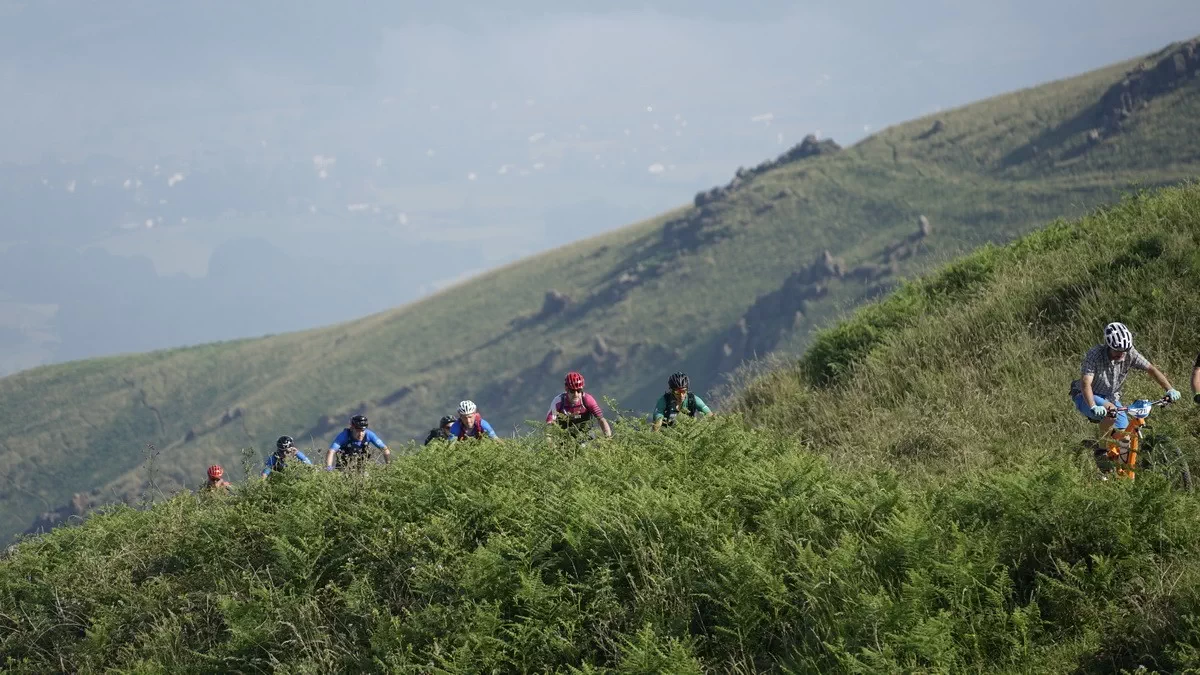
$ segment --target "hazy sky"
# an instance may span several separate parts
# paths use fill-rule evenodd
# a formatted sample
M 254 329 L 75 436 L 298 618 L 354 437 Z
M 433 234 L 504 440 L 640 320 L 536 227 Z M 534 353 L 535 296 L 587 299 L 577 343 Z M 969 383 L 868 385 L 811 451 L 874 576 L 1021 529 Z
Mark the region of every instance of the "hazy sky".
M 775 156 L 813 131 L 848 145 L 876 129 L 943 108 L 1081 72 L 1150 51 L 1200 32 L 1200 1 L 1145 0 L 1136 7 L 1116 0 L 1094 0 L 1087 6 L 1051 0 L 987 3 L 947 0 L 808 2 L 577 2 L 518 0 L 507 2 L 203 2 L 0 0 L 0 249 L 20 242 L 70 252 L 98 246 L 113 255 L 146 256 L 158 274 L 196 278 L 190 301 L 230 289 L 228 280 L 208 278 L 210 255 L 244 246 L 249 260 L 309 270 L 363 249 L 384 268 L 362 304 L 338 303 L 322 316 L 272 322 L 283 330 L 331 322 L 407 301 L 468 274 L 687 203 L 696 191 L 728 180 L 736 168 Z M 30 316 L 31 299 L 12 280 L 0 288 L 0 319 Z M 229 333 L 255 334 L 260 326 L 234 314 L 220 316 Z M 41 296 L 39 308 L 63 301 Z

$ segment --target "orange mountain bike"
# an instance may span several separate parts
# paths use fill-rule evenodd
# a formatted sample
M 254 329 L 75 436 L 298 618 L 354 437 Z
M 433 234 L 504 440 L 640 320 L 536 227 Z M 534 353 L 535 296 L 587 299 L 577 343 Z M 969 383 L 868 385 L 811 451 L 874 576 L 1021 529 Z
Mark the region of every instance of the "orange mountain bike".
M 1096 456 L 1103 473 L 1114 474 L 1119 478 L 1135 479 L 1138 468 L 1161 474 L 1176 488 L 1189 492 L 1193 489 L 1190 469 L 1182 451 L 1165 436 L 1155 436 L 1145 422 L 1154 407 L 1169 405 L 1171 400 L 1165 397 L 1155 401 L 1139 399 L 1130 405 L 1112 410 L 1108 414 L 1114 417 L 1123 412 L 1128 416 L 1128 425 L 1122 430 L 1114 428 L 1106 438 L 1103 453 Z

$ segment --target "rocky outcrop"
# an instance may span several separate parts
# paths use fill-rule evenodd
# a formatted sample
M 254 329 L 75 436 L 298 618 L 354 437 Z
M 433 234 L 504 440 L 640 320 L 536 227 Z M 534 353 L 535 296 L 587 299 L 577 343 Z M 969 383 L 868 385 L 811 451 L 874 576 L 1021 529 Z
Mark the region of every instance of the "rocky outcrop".
M 730 183 L 722 187 L 716 187 L 696 194 L 693 202 L 695 207 L 700 208 L 720 200 L 757 175 L 778 167 L 813 157 L 836 153 L 842 150 L 841 146 L 831 139 L 818 139 L 814 134 L 808 134 L 803 140 L 774 159 L 765 161 L 750 169 L 739 167 Z
M 1108 89 L 1099 101 L 1095 128 L 1086 133 L 1089 142 L 1095 142 L 1119 132 L 1136 112 L 1147 105 L 1151 100 L 1176 88 L 1186 81 L 1200 76 L 1200 37 L 1168 49 L 1155 63 L 1142 63 L 1126 74 L 1125 78 Z
M 825 249 L 811 262 L 788 277 L 779 289 L 759 297 L 747 311 L 726 333 L 718 348 L 718 372 L 730 372 L 746 360 L 765 356 L 805 323 L 810 303 L 828 294 L 830 284 L 842 280 L 850 280 L 865 285 L 868 297 L 893 287 L 895 275 L 899 273 L 899 261 L 910 257 L 918 251 L 924 240 L 932 236 L 933 228 L 927 216 L 917 215 L 916 230 L 883 248 L 876 261 L 865 261 L 850 269 L 842 258 Z
M 571 298 L 565 294 L 553 289 L 545 293 L 542 309 L 536 318 L 547 318 L 561 313 L 567 309 L 571 304 Z
M 811 265 L 809 275 L 810 279 L 817 281 L 832 277 L 841 277 L 845 275 L 845 263 L 843 259 L 838 257 L 834 257 L 828 250 L 824 250 L 820 258 Z
M 891 270 L 889 266 L 866 262 L 850 270 L 848 276 L 853 279 L 861 281 L 871 281 L 880 278 L 889 274 Z
M 378 401 L 378 406 L 390 406 L 400 402 L 414 393 L 415 387 L 403 386 L 384 397 Z
M 917 220 L 917 230 L 908 236 L 885 247 L 882 253 L 883 262 L 894 270 L 896 262 L 909 258 L 917 252 L 921 242 L 931 236 L 933 232 L 933 228 L 926 216 L 920 215 Z
M 839 152 L 843 148 L 831 139 L 820 139 L 811 134 L 775 159 L 764 162 L 753 168 L 739 167 L 729 184 L 697 193 L 693 201 L 694 208 L 666 222 L 657 241 L 639 249 L 607 279 L 600 284 L 591 296 L 562 310 L 570 316 L 582 315 L 598 307 L 615 305 L 625 299 L 632 290 L 655 280 L 672 270 L 678 270 L 680 257 L 731 238 L 741 230 L 777 208 L 775 202 L 796 197 L 789 188 L 778 189 L 767 201 L 751 204 L 750 217 L 731 218 L 728 197 L 757 175 L 780 166 L 810 158 Z M 512 325 L 518 328 L 539 317 L 528 319 L 515 319 Z M 838 274 L 845 274 L 844 266 Z
M 74 493 L 71 499 L 65 504 L 55 509 L 41 513 L 31 526 L 25 530 L 25 535 L 49 530 L 64 523 L 73 517 L 83 517 L 87 513 L 112 500 L 103 500 L 101 490 L 94 489 L 86 493 Z
M 628 261 L 600 284 L 596 291 L 582 303 L 572 305 L 569 309 L 573 315 L 580 315 L 600 306 L 610 306 L 623 300 L 632 290 L 659 278 L 672 269 L 678 269 L 677 261 L 682 256 L 733 237 L 736 225 L 719 217 L 724 208 L 710 205 L 700 209 L 692 210 L 665 223 L 660 238 L 650 246 L 636 250 L 636 257 Z
M 803 323 L 809 302 L 827 295 L 831 280 L 844 278 L 847 274 L 845 261 L 826 250 L 808 265 L 790 275 L 777 290 L 759 297 L 749 309 L 726 334 L 719 347 L 718 364 L 719 372 L 730 372 L 745 360 L 768 354 L 799 325 Z
M 925 140 L 943 131 L 945 128 L 944 120 L 938 119 L 933 122 L 930 128 L 918 136 L 918 140 Z
M 537 313 L 518 316 L 510 321 L 510 328 L 517 330 L 563 314 L 574 305 L 573 300 L 570 296 L 555 289 L 549 289 L 544 296 L 542 306 Z

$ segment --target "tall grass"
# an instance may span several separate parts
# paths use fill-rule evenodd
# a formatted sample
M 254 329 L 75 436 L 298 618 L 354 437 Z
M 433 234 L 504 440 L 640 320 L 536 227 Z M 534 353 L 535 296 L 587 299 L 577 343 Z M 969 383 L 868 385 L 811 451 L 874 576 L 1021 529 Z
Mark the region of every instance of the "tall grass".
M 1098 672 L 1200 668 L 1200 502 L 1145 471 L 1136 482 L 1098 482 L 1089 457 L 1074 450 L 1077 433 L 1091 432 L 1065 399 L 1080 356 L 1109 317 L 1127 318 L 1141 347 L 1181 385 L 1200 336 L 1192 318 L 1200 307 L 1200 187 L 1133 197 L 1114 208 L 954 264 L 828 331 L 804 361 L 749 382 L 731 415 L 692 421 L 659 435 L 622 420 L 615 439 L 582 447 L 538 435 L 510 441 L 431 446 L 357 478 L 300 467 L 239 486 L 235 495 L 179 494 L 146 510 L 122 506 L 19 544 L 0 565 L 0 662 L 14 672 L 129 670 L 147 671 L 644 672 Z M 1178 407 L 1159 410 L 1152 421 L 1175 434 L 1194 458 L 1195 413 Z M 1143 378 L 1128 391 L 1154 389 Z
M 692 423 L 671 434 L 630 433 L 613 442 L 569 453 L 544 442 L 461 444 L 399 459 L 363 479 L 303 470 L 244 485 L 235 497 L 183 494 L 146 511 L 122 507 L 22 544 L 0 567 L 0 657 L 12 671 L 132 669 L 173 671 L 327 670 L 498 671 L 560 670 L 692 672 L 962 670 L 1058 671 L 1147 665 L 1157 668 L 1200 666 L 1200 636 L 1190 622 L 1200 601 L 1200 508 L 1151 475 L 1137 484 L 1101 485 L 1071 458 L 1020 459 L 1002 468 L 968 471 L 934 484 L 909 482 L 899 469 L 849 469 L 802 450 L 781 435 L 747 430 L 732 417 Z

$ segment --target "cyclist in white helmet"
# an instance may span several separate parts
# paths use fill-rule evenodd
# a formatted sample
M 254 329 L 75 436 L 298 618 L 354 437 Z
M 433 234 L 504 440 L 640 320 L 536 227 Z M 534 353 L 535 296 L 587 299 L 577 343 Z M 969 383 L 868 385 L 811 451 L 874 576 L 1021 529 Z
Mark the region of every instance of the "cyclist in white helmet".
M 450 426 L 448 439 L 451 443 L 468 438 L 481 439 L 486 437 L 497 440 L 497 435 L 490 424 L 479 413 L 475 403 L 469 400 L 460 401 L 458 412 L 458 419 Z
M 1134 369 L 1146 371 L 1166 392 L 1166 396 L 1173 401 L 1179 400 L 1180 393 L 1174 389 L 1164 374 L 1134 348 L 1132 334 L 1124 324 L 1115 321 L 1104 328 L 1104 343 L 1097 345 L 1089 350 L 1082 361 L 1080 378 L 1072 382 L 1070 394 L 1078 411 L 1092 421 L 1100 423 L 1100 431 L 1102 435 L 1110 432 L 1113 427 L 1124 430 L 1128 423 L 1126 413 L 1119 413 L 1114 417 L 1109 417 L 1109 411 L 1121 406 L 1121 388 L 1130 370 Z

